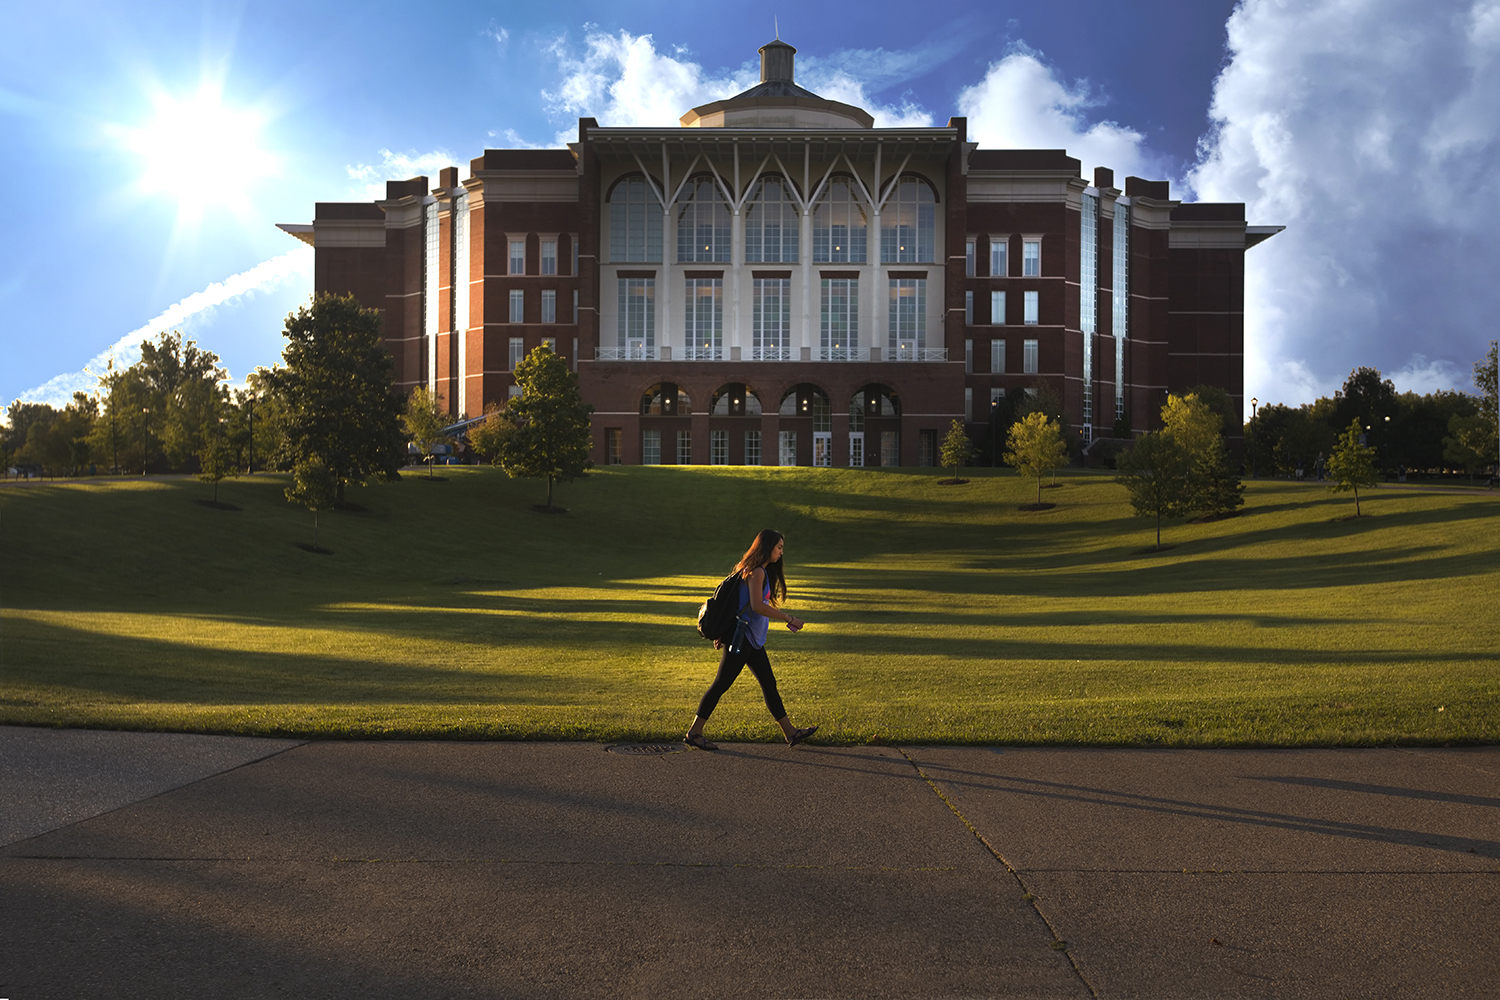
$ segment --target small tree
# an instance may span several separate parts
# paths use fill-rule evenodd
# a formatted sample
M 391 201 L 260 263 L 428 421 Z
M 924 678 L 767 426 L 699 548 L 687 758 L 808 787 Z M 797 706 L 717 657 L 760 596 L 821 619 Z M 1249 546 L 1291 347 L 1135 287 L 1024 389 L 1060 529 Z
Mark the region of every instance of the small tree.
M 293 472 L 293 485 L 284 490 L 289 501 L 305 507 L 313 512 L 315 527 L 313 548 L 318 551 L 318 511 L 335 506 L 338 483 L 336 473 L 327 466 L 320 457 L 314 454 L 304 459 L 295 466 Z
M 1360 486 L 1374 486 L 1377 481 L 1374 466 L 1375 449 L 1361 442 L 1362 428 L 1360 420 L 1356 417 L 1336 442 L 1328 461 L 1328 473 L 1333 482 L 1329 489 L 1334 492 L 1353 491 L 1356 504 L 1356 517 L 1361 516 L 1358 490 Z
M 505 437 L 512 428 L 503 408 L 493 402 L 486 410 L 485 419 L 482 423 L 472 428 L 468 433 L 469 446 L 478 454 L 493 465 L 500 465 Z
M 961 422 L 956 419 L 951 422 L 951 426 L 941 445 L 940 458 L 942 465 L 953 468 L 953 481 L 958 481 L 958 469 L 968 462 L 973 453 L 973 446 Z
M 1448 435 L 1443 438 L 1443 456 L 1444 460 L 1464 467 L 1472 479 L 1479 468 L 1488 464 L 1492 454 L 1492 421 L 1486 420 L 1483 415 L 1466 416 L 1455 414 L 1448 421 Z
M 1011 426 L 1004 461 L 1014 466 L 1024 475 L 1035 477 L 1037 481 L 1037 504 L 1041 503 L 1042 476 L 1050 469 L 1055 469 L 1067 460 L 1068 450 L 1058 423 L 1039 410 L 1033 410 Z
M 452 438 L 442 432 L 449 423 L 449 418 L 435 394 L 425 386 L 417 386 L 408 398 L 402 422 L 407 434 L 427 459 L 431 478 L 434 453 L 437 446 L 451 442 Z
M 1186 501 L 1191 509 L 1210 516 L 1231 515 L 1242 503 L 1243 484 L 1231 468 L 1228 451 L 1223 438 L 1224 417 L 1194 392 L 1181 397 L 1170 395 L 1161 412 L 1164 428 L 1184 451 L 1190 462 Z
M 506 412 L 511 428 L 503 437 L 500 463 L 511 478 L 547 478 L 547 511 L 553 510 L 553 487 L 555 482 L 568 482 L 593 466 L 589 456 L 592 444 L 590 416 L 593 408 L 582 401 L 576 375 L 568 369 L 567 363 L 544 345 L 533 349 L 515 368 L 515 378 L 522 391 L 520 396 L 510 400 Z
M 214 419 L 212 426 L 205 426 L 201 434 L 202 444 L 197 453 L 200 463 L 199 479 L 214 484 L 213 503 L 218 504 L 217 494 L 219 483 L 222 479 L 236 474 L 238 467 L 235 446 L 226 432 L 222 420 Z
M 1157 431 L 1141 436 L 1119 460 L 1121 475 L 1115 480 L 1127 488 L 1132 506 L 1138 516 L 1153 516 L 1156 521 L 1156 548 L 1160 549 L 1161 520 L 1165 517 L 1181 517 L 1193 510 L 1188 498 L 1192 463 L 1190 457 L 1169 431 Z

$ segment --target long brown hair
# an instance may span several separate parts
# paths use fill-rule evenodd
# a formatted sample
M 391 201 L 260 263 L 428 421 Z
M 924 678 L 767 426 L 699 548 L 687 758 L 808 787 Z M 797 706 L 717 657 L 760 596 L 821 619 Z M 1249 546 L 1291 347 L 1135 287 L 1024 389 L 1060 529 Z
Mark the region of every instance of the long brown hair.
M 776 605 L 786 598 L 786 587 L 782 559 L 772 560 L 772 554 L 778 544 L 784 540 L 784 535 L 772 529 L 763 529 L 756 538 L 734 569 L 748 582 L 754 569 L 761 568 L 765 570 L 766 579 L 770 586 L 769 604 Z

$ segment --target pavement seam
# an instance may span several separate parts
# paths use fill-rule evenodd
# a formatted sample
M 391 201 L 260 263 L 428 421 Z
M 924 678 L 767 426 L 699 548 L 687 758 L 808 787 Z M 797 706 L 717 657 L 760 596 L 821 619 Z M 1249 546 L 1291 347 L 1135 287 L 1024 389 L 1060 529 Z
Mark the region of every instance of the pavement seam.
M 125 862 L 168 864 L 186 863 L 301 864 L 492 865 L 566 867 L 573 866 L 744 869 L 792 871 L 919 873 L 959 872 L 965 870 L 955 866 L 926 866 L 912 867 L 791 864 L 762 864 L 742 862 L 612 861 L 586 860 L 551 861 L 473 858 L 354 858 L 342 857 L 320 858 L 295 857 L 287 858 L 266 858 L 215 856 L 171 857 L 19 854 L 0 855 L 0 863 L 9 860 L 31 860 L 116 863 Z
M 1038 904 L 1034 894 L 1019 872 L 973 823 L 966 817 L 956 804 L 902 747 L 897 749 L 937 797 L 1003 867 L 1012 877 L 1022 891 L 1024 899 L 1051 936 L 1053 949 L 1062 952 L 1074 974 L 1091 997 L 1097 998 L 1099 994 L 1080 969 L 1074 957 L 1068 949 L 1068 943 L 1061 938 L 1053 924 L 1044 914 Z

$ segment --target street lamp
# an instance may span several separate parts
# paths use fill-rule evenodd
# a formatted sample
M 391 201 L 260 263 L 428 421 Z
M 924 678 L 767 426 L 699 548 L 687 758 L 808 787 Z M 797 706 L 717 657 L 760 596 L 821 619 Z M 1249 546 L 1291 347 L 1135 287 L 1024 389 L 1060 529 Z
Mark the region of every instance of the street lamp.
M 1389 441 L 1390 415 L 1384 416 L 1384 426 L 1382 438 L 1383 463 L 1387 469 L 1389 469 L 1390 453 Z
M 248 406 L 249 441 L 249 457 L 247 475 L 253 475 L 253 469 L 254 459 L 253 455 L 254 435 L 254 406 L 256 398 L 256 393 L 252 390 L 247 394 Z
M 1255 463 L 1256 456 L 1255 453 L 1255 424 L 1258 405 L 1258 398 L 1253 396 L 1251 400 L 1252 408 L 1252 417 L 1250 433 L 1250 449 L 1252 469 L 1252 479 L 1256 478 Z
M 149 457 L 149 408 L 143 406 L 142 410 L 143 416 L 143 469 L 142 474 L 144 478 L 147 474 L 147 468 Z

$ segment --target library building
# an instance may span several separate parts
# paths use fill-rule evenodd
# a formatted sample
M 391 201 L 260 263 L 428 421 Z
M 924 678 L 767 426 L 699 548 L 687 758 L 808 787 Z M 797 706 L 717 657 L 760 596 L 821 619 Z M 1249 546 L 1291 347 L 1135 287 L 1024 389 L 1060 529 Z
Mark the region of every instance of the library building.
M 479 416 L 519 392 L 511 373 L 527 352 L 544 343 L 569 363 L 593 412 L 593 460 L 598 464 L 931 466 L 951 421 L 960 419 L 978 442 L 1006 396 L 1051 388 L 1086 450 L 1097 440 L 1155 428 L 1166 394 L 1211 384 L 1243 406 L 1244 253 L 1283 227 L 1246 224 L 1244 204 L 1175 202 L 1167 182 L 1115 176 L 1107 165 L 1086 175 L 1065 150 L 985 149 L 968 140 L 963 117 L 929 128 L 877 128 L 866 110 L 822 98 L 794 83 L 794 47 L 777 39 L 760 48 L 761 82 L 737 96 L 691 109 L 672 128 L 611 128 L 584 117 L 567 149 L 487 149 L 461 171 L 388 182 L 383 201 L 316 204 L 313 221 L 279 227 L 315 247 L 315 292 L 349 293 L 381 314 L 400 389 L 428 385 L 455 418 Z

